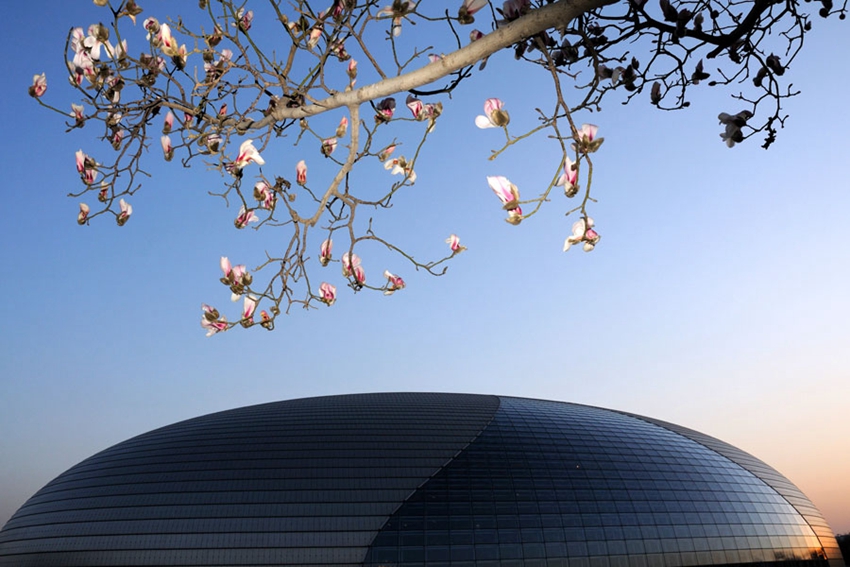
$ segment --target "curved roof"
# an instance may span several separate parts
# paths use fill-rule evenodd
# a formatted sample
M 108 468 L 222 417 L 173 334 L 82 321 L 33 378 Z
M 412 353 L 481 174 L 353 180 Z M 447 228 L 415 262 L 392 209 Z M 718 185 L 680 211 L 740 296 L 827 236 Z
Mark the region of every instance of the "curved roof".
M 657 567 L 759 563 L 843 565 L 835 540 L 821 514 L 793 484 L 759 460 L 715 439 L 671 424 L 614 411 L 566 403 L 479 395 L 401 393 L 349 395 L 295 400 L 236 409 L 192 419 L 149 432 L 94 455 L 57 477 L 26 502 L 0 532 L 0 566 L 149 565 L 454 565 L 572 565 L 582 567 Z

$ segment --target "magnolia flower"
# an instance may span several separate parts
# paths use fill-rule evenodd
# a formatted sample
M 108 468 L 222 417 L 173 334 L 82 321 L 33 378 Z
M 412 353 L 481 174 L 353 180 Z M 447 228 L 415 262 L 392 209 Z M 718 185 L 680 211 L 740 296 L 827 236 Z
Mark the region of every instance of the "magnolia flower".
M 170 136 L 164 134 L 161 138 L 161 143 L 164 154 L 165 161 L 171 161 L 174 155 L 174 152 L 171 141 Z
M 408 163 L 406 159 L 402 156 L 397 157 L 399 158 L 388 159 L 384 164 L 384 168 L 387 170 L 391 170 L 392 175 L 401 174 L 406 177 L 411 184 L 415 183 L 417 177 L 412 167 L 412 163 Z
M 242 320 L 248 322 L 253 323 L 253 315 L 257 306 L 258 302 L 257 298 L 250 295 L 246 295 L 243 302 L 242 316 Z
M 384 292 L 385 295 L 391 295 L 396 291 L 404 288 L 406 284 L 402 278 L 389 272 L 385 270 L 384 276 L 388 281 L 387 287 Z
M 401 32 L 401 26 L 403 18 L 415 8 L 415 3 L 408 0 L 394 0 L 392 6 L 385 7 L 377 12 L 376 17 L 381 18 L 388 17 L 392 17 L 392 33 L 394 37 L 398 37 Z
M 296 181 L 298 184 L 303 186 L 306 185 L 307 179 L 307 168 L 305 160 L 300 160 L 296 166 Z
M 85 203 L 80 203 L 79 205 L 80 211 L 78 215 L 77 220 L 78 224 L 82 225 L 86 224 L 90 210 L 89 206 Z
M 330 53 L 337 57 L 341 61 L 345 61 L 350 59 L 350 54 L 346 51 L 344 43 L 345 42 L 339 41 L 338 42 L 334 42 L 329 46 L 330 50 Z
M 83 126 L 85 119 L 85 110 L 84 106 L 72 103 L 72 111 L 69 115 L 74 118 L 77 126 Z
M 406 102 L 407 107 L 410 109 L 415 119 L 419 119 L 422 114 L 423 110 L 423 104 L 421 100 L 417 98 L 412 95 L 408 95 Z
M 718 117 L 720 123 L 726 126 L 725 131 L 720 134 L 721 139 L 726 143 L 727 147 L 732 147 L 737 143 L 743 141 L 743 133 L 742 129 L 753 115 L 750 111 L 745 110 L 733 115 L 726 113 L 720 113 Z
M 357 75 L 357 61 L 352 58 L 349 62 L 347 69 L 347 73 L 353 85 Z
M 487 181 L 491 188 L 503 204 L 503 208 L 508 211 L 508 217 L 505 221 L 515 225 L 520 223 L 522 219 L 522 211 L 519 205 L 519 192 L 517 187 L 506 178 L 502 176 L 488 176 Z
M 335 133 L 336 138 L 341 138 L 345 136 L 347 132 L 348 125 L 348 121 L 347 117 L 343 116 L 340 121 L 337 129 Z
M 583 248 L 585 252 L 592 251 L 600 239 L 599 235 L 593 228 L 594 222 L 591 217 L 581 218 L 573 224 L 571 236 L 567 237 L 563 249 L 566 253 L 572 245 L 584 242 Z
M 464 0 L 462 5 L 459 10 L 458 15 L 459 24 L 470 24 L 474 22 L 474 14 L 488 4 L 488 0 Z
M 176 39 L 172 36 L 170 28 L 167 24 L 162 24 L 159 28 L 158 38 L 161 46 L 162 51 L 166 56 L 173 57 L 178 55 L 179 49 Z
M 126 39 L 125 39 L 115 45 L 114 51 L 112 54 L 112 56 L 115 61 L 122 62 L 127 58 L 128 44 Z
M 240 265 L 232 266 L 227 257 L 221 257 L 220 262 L 220 266 L 225 276 L 219 280 L 224 284 L 228 286 L 232 292 L 231 301 L 235 302 L 241 297 L 244 292 L 246 287 L 252 283 L 253 279 L 245 265 Z
M 85 32 L 80 26 L 71 30 L 70 42 L 70 46 L 76 55 L 77 54 L 85 50 L 84 44 Z
M 244 8 L 240 8 L 237 12 L 237 18 L 238 22 L 236 25 L 241 31 L 246 32 L 250 29 L 253 21 L 254 15 L 252 10 L 245 11 Z
M 174 118 L 175 118 L 173 113 L 170 109 L 165 117 L 162 132 L 164 134 L 169 134 L 173 128 Z
M 591 124 L 583 124 L 574 136 L 574 138 L 578 144 L 572 144 L 573 151 L 580 151 L 583 153 L 591 153 L 596 151 L 604 141 L 604 138 L 597 138 L 598 126 Z
M 160 30 L 160 26 L 157 19 L 153 17 L 149 17 L 143 21 L 143 28 L 148 32 L 146 35 L 146 39 L 150 41 L 159 41 L 158 35 Z M 170 30 L 168 31 L 169 35 L 170 35 Z
M 93 184 L 97 176 L 97 163 L 89 156 L 85 154 L 82 150 L 78 150 L 75 155 L 76 159 L 76 168 L 83 182 L 87 185 Z
M 202 139 L 203 143 L 211 153 L 218 153 L 222 139 L 220 135 L 216 134 L 211 134 Z
M 429 58 L 430 63 L 435 63 L 443 60 L 444 59 L 444 55 L 440 54 L 429 54 L 428 58 Z
M 39 75 L 33 75 L 33 80 L 31 85 L 28 90 L 29 95 L 35 98 L 39 98 L 46 92 L 47 86 L 46 75 L 43 73 Z
M 394 151 L 396 147 L 393 143 L 392 145 L 388 146 L 379 152 L 378 157 L 379 161 L 386 161 L 389 157 Z
M 201 322 L 202 327 L 207 330 L 207 337 L 211 336 L 219 332 L 226 331 L 228 327 L 226 318 L 222 317 L 216 309 L 206 304 L 202 304 L 202 308 L 203 314 Z
M 365 273 L 362 267 L 360 258 L 355 254 L 350 254 L 347 252 L 343 254 L 342 261 L 342 272 L 345 277 L 354 277 L 355 283 L 361 285 L 365 283 Z
M 311 29 L 308 36 L 307 45 L 309 49 L 315 48 L 322 36 L 323 30 L 322 25 L 317 25 Z
M 273 191 L 265 181 L 260 181 L 255 184 L 253 194 L 254 198 L 259 202 L 261 207 L 267 209 L 273 209 L 276 202 L 276 197 Z
M 88 52 L 91 58 L 96 61 L 100 61 L 100 51 L 102 46 L 105 46 L 108 54 L 111 54 L 113 51 L 112 47 L 107 40 L 109 33 L 107 29 L 101 24 L 92 24 L 88 29 L 88 35 L 82 40 L 82 44 Z
M 234 221 L 234 224 L 237 229 L 241 229 L 246 227 L 250 222 L 255 222 L 259 220 L 253 210 L 247 210 L 243 204 L 240 209 L 239 214 Z
M 322 141 L 321 151 L 324 156 L 328 157 L 335 151 L 337 144 L 337 138 L 329 138 Z
M 333 243 L 331 239 L 325 239 L 321 244 L 320 248 L 320 252 L 319 261 L 322 266 L 327 266 L 332 258 L 332 253 Z
M 132 206 L 121 199 L 119 202 L 120 210 L 121 212 L 116 216 L 116 221 L 119 226 L 123 226 L 129 219 L 133 211 Z
M 500 11 L 507 21 L 511 21 L 518 18 L 528 12 L 531 9 L 530 0 L 506 0 L 503 4 L 502 8 Z
M 578 190 L 577 182 L 578 176 L 577 165 L 571 160 L 569 156 L 565 156 L 564 167 L 564 172 L 558 179 L 555 185 L 558 186 L 563 186 L 566 196 L 571 198 L 575 196 Z
M 454 255 L 466 250 L 466 247 L 461 245 L 458 235 L 452 234 L 446 239 L 446 243 L 449 244 L 451 250 Z
M 260 155 L 258 151 L 253 145 L 253 141 L 249 139 L 243 142 L 240 146 L 239 153 L 235 162 L 226 164 L 225 168 L 233 174 L 233 175 L 238 177 L 244 167 L 253 162 L 259 165 L 264 165 L 265 161 Z
M 113 134 L 110 140 L 112 146 L 116 151 L 120 149 L 123 138 L 125 135 L 125 131 L 122 129 L 116 129 Z
M 380 101 L 376 106 L 377 111 L 378 113 L 375 118 L 376 122 L 387 122 L 391 120 L 393 116 L 396 105 L 396 102 L 394 98 L 387 98 Z
M 485 115 L 476 116 L 475 123 L 477 127 L 483 129 L 497 127 L 503 127 L 507 126 L 510 120 L 506 111 L 502 110 L 503 103 L 500 99 L 494 98 L 490 98 L 485 101 L 484 106 Z
M 320 301 L 321 301 L 329 306 L 333 305 L 336 299 L 336 287 L 329 283 L 323 282 L 320 286 L 319 290 L 320 294 Z

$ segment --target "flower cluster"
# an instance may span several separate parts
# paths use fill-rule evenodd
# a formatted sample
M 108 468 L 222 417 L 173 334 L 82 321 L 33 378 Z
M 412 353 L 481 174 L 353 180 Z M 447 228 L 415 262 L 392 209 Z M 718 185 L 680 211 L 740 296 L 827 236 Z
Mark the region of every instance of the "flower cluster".
M 76 152 L 76 168 L 84 184 L 91 185 L 95 182 L 98 173 L 97 168 L 98 165 L 95 160 L 86 154 L 81 149 Z

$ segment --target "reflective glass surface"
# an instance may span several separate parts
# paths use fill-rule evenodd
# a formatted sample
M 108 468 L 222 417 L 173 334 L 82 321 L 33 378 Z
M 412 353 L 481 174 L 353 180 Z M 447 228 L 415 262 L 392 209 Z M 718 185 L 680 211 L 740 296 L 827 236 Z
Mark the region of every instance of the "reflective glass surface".
M 218 413 L 164 427 L 107 449 L 62 474 L 31 498 L 0 531 L 0 566 L 240 565 L 429 566 L 663 567 L 722 565 L 838 566 L 841 559 L 828 525 L 804 495 L 778 472 L 742 451 L 694 431 L 639 416 L 573 404 L 491 396 L 404 393 L 339 396 L 274 403 Z

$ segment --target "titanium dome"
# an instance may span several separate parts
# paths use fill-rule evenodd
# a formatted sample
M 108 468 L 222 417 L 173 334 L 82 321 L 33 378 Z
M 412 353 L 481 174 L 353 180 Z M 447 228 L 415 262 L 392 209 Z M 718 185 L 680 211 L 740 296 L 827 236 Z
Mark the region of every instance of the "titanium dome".
M 844 564 L 832 532 L 818 510 L 794 485 L 769 466 L 730 445 L 688 429 L 644 417 L 582 405 L 507 397 L 452 394 L 397 393 L 335 396 L 278 402 L 216 413 L 157 429 L 104 450 L 63 473 L 30 498 L 0 531 L 0 566 L 259 566 L 282 565 L 341 566 L 479 566 L 662 567 L 759 564 L 792 567 L 838 567 Z

